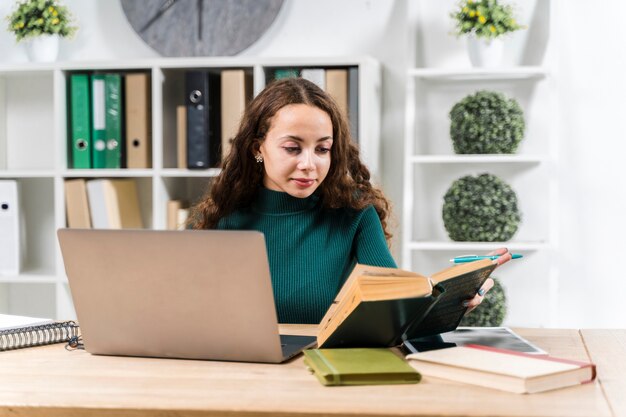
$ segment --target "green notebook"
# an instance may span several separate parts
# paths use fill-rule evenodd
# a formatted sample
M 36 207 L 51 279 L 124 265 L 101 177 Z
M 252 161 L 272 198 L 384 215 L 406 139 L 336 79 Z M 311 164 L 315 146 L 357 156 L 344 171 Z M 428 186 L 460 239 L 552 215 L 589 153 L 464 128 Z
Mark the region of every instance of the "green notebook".
M 312 349 L 304 351 L 304 362 L 323 385 L 329 386 L 334 385 L 366 385 L 418 383 L 422 376 L 403 359 L 387 348 L 344 348 L 342 349 Z

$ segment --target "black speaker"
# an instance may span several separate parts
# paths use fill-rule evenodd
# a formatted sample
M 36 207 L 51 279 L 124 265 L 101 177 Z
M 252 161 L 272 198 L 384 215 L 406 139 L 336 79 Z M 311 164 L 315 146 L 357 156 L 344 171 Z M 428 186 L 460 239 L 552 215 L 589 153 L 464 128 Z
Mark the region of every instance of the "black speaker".
M 188 71 L 185 76 L 187 119 L 187 168 L 192 169 L 205 169 L 217 166 L 220 161 L 221 131 L 220 126 L 220 115 L 221 87 L 220 74 L 206 71 Z

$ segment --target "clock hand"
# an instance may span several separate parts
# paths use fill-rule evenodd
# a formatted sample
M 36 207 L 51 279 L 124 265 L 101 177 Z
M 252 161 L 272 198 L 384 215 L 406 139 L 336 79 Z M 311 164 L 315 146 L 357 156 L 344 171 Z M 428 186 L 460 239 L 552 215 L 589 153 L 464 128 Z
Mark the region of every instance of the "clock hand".
M 203 10 L 203 0 L 197 0 L 197 5 L 198 33 L 198 40 L 201 41 L 202 39 L 202 30 Z
M 173 5 L 179 0 L 165 0 L 165 1 L 159 8 L 157 12 L 140 30 L 141 34 L 145 31 L 158 19 Z

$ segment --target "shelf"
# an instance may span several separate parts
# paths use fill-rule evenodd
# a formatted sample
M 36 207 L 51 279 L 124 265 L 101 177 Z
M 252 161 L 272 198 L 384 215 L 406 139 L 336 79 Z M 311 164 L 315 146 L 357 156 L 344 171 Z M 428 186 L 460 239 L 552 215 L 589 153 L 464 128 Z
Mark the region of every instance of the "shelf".
M 9 284 L 26 284 L 45 283 L 52 284 L 56 283 L 60 280 L 53 272 L 48 269 L 41 268 L 39 269 L 31 269 L 25 268 L 19 275 L 9 276 L 0 276 L 0 283 Z
M 149 169 L 72 169 L 63 171 L 63 177 L 70 178 L 83 178 L 87 177 L 90 178 L 113 177 L 136 178 L 152 177 L 154 175 L 154 171 Z
M 550 244 L 546 242 L 459 242 L 419 241 L 417 242 L 413 241 L 408 244 L 409 249 L 413 250 L 432 251 L 469 251 L 486 252 L 501 247 L 506 247 L 512 251 L 535 251 L 549 248 Z
M 18 170 L 13 169 L 9 170 L 0 170 L 0 178 L 16 179 L 23 178 L 49 178 L 55 176 L 55 171 L 51 170 Z
M 550 74 L 546 68 L 537 66 L 527 66 L 525 67 L 497 68 L 492 69 L 480 68 L 454 69 L 422 68 L 413 68 L 408 70 L 408 75 L 414 77 L 426 80 L 439 81 L 478 81 L 501 80 L 521 80 L 537 78 L 544 78 Z
M 211 168 L 206 170 L 199 170 L 177 169 L 165 169 L 160 172 L 163 177 L 182 177 L 180 178 L 189 177 L 214 177 L 218 176 L 222 169 L 216 168 Z
M 547 156 L 537 155 L 489 154 L 483 155 L 416 155 L 408 159 L 413 163 L 418 164 L 470 164 L 474 163 L 478 164 L 489 163 L 514 163 L 537 164 L 545 162 L 549 159 Z

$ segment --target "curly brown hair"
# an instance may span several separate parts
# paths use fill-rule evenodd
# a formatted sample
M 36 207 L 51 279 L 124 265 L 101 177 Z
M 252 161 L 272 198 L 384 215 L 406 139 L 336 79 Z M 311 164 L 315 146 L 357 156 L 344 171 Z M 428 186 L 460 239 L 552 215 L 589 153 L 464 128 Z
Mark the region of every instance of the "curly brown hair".
M 232 142 L 231 151 L 222 164 L 222 171 L 214 180 L 207 194 L 198 204 L 193 207 L 188 222 L 188 226 L 195 229 L 211 229 L 216 227 L 220 219 L 241 208 L 248 207 L 256 196 L 258 188 L 263 185 L 264 171 L 263 164 L 257 164 L 254 158 L 270 127 L 274 116 L 282 107 L 293 104 L 305 104 L 319 108 L 329 115 L 333 126 L 333 142 L 330 168 L 327 176 L 318 189 L 322 207 L 330 209 L 342 208 L 363 209 L 371 204 L 376 210 L 381 222 L 387 241 L 392 238 L 387 223 L 390 213 L 390 204 L 382 192 L 371 184 L 369 169 L 360 161 L 359 151 L 351 137 L 346 117 L 332 98 L 314 83 L 302 78 L 290 78 L 272 82 L 257 96 L 251 102 L 244 113 L 237 133 Z

